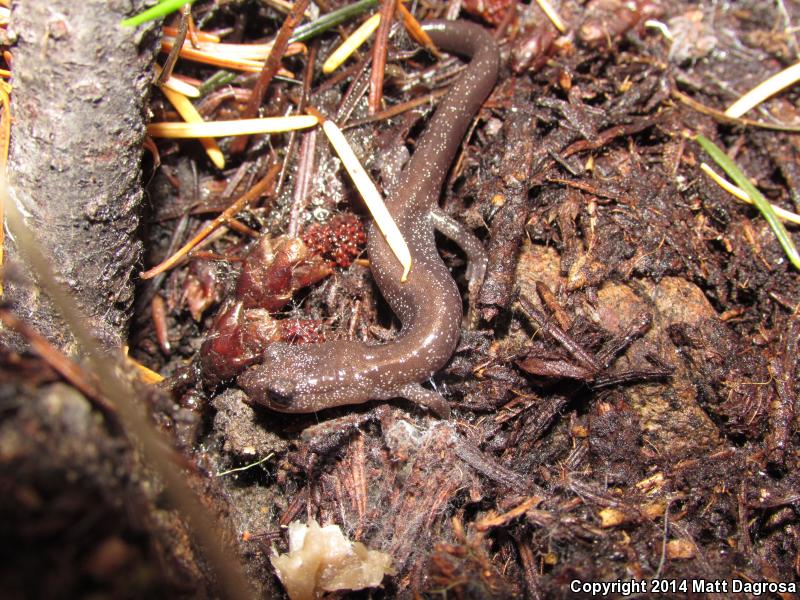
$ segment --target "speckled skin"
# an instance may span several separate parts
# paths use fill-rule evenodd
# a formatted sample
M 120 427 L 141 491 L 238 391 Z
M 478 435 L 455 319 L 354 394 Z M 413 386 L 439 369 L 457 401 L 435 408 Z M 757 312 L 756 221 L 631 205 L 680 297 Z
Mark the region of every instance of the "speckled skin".
M 423 26 L 438 47 L 446 51 L 473 57 L 469 65 L 441 102 L 387 204 L 408 244 L 413 260 L 407 282 L 400 283 L 402 268 L 375 225 L 370 226 L 368 248 L 372 273 L 382 293 L 402 323 L 402 330 L 392 342 L 371 346 L 357 341 L 337 341 L 300 346 L 277 343 L 268 346 L 261 363 L 250 368 L 238 378 L 237 383 L 253 400 L 281 412 L 311 412 L 335 406 L 360 403 L 373 399 L 408 398 L 445 412 L 437 402 L 438 395 L 418 385 L 446 364 L 454 351 L 459 338 L 462 318 L 462 302 L 455 282 L 438 254 L 435 244 L 433 211 L 437 209 L 440 191 L 453 159 L 474 116 L 495 85 L 499 63 L 498 47 L 492 37 L 481 27 L 467 22 L 431 21 Z

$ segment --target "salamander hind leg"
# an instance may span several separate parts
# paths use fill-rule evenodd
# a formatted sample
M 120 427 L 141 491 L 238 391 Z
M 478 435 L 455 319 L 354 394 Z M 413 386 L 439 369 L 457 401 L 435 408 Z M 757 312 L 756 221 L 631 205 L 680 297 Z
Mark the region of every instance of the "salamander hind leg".
M 397 389 L 393 395 L 410 400 L 429 409 L 442 419 L 448 419 L 450 415 L 450 408 L 448 402 L 437 392 L 427 389 L 416 383 L 409 383 Z

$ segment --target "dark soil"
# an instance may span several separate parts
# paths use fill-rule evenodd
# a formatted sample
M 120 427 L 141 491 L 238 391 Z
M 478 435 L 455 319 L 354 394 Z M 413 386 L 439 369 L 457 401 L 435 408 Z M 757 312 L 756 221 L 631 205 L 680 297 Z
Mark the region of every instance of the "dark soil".
M 174 460 L 211 517 L 210 528 L 233 533 L 253 594 L 267 598 L 284 594 L 268 560 L 273 550 L 286 551 L 282 525 L 309 518 L 341 525 L 347 535 L 392 555 L 397 573 L 381 589 L 331 597 L 576 598 L 571 582 L 668 580 L 656 597 L 729 598 L 721 587 L 693 588 L 699 581 L 800 582 L 800 406 L 797 395 L 800 279 L 759 211 L 722 191 L 699 167 L 712 161 L 690 137 L 700 132 L 723 148 L 776 206 L 800 212 L 800 144 L 796 133 L 739 124 L 718 117 L 741 93 L 800 58 L 793 27 L 800 21 L 800 4 L 747 1 L 700 6 L 678 0 L 565 2 L 558 7 L 572 34 L 558 38 L 535 3 L 514 5 L 514 18 L 504 18 L 505 1 L 470 17 L 496 29 L 504 51 L 501 79 L 483 109 L 443 192 L 442 207 L 481 236 L 490 255 L 488 278 L 475 300 L 477 326 L 465 328 L 456 355 L 433 382 L 454 408 L 448 421 L 402 400 L 335 409 L 311 415 L 285 415 L 254 405 L 224 376 L 204 386 L 197 353 L 217 314 L 233 301 L 239 269 L 253 242 L 246 229 L 275 237 L 296 226 L 312 253 L 308 261 L 324 279 L 263 275 L 287 297 L 274 313 L 278 337 L 306 342 L 349 337 L 378 342 L 398 329 L 363 263 L 353 259 L 363 245 L 361 204 L 321 133 L 317 137 L 308 193 L 296 201 L 297 164 L 310 135 L 255 137 L 225 173 L 215 172 L 197 143 L 159 143 L 161 162 L 147 189 L 152 212 L 144 216 L 145 267 L 155 265 L 289 154 L 288 167 L 271 195 L 237 217 L 244 226 L 229 230 L 166 275 L 140 283 L 130 340 L 132 357 L 169 377 L 160 390 L 137 387 L 141 403 L 176 449 Z M 131 433 L 102 398 L 86 398 L 37 357 L 6 352 L 0 364 L 0 462 L 2 554 L 0 588 L 8 598 L 221 597 L 220 575 L 164 489 L 158 470 L 143 459 Z M 307 94 L 309 104 L 344 123 L 361 122 L 347 134 L 376 180 L 403 141 L 413 147 L 429 107 L 370 121 L 364 99 L 342 100 L 354 77 L 370 77 L 356 65 L 333 86 L 316 68 L 310 88 L 276 79 L 264 99 L 267 114 L 281 114 Z M 386 105 L 400 104 L 447 84 L 446 67 L 422 53 L 406 58 L 411 42 L 400 31 L 392 40 L 384 92 Z M 250 41 L 276 32 L 285 17 L 263 5 L 233 3 L 217 9 L 198 3 L 193 10 L 205 29 L 232 27 L 232 37 Z M 798 127 L 797 90 L 788 89 L 746 117 Z M 327 33 L 310 53 L 282 61 L 301 80 L 308 56 L 326 58 L 339 37 Z M 463 254 L 443 238 L 439 248 L 467 298 Z M 234 118 L 243 106 L 215 91 L 221 101 L 204 112 L 206 119 Z M 151 110 L 162 121 L 170 110 L 157 94 Z M 184 72 L 205 80 L 214 70 L 184 65 Z M 445 4 L 435 4 L 418 17 L 441 15 Z M 648 19 L 665 24 L 675 40 L 668 40 Z

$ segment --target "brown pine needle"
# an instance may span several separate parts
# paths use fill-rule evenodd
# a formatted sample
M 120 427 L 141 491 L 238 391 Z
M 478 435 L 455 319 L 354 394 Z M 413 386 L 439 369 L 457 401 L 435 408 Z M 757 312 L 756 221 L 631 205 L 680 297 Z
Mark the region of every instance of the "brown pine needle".
M 419 22 L 409 10 L 405 6 L 402 2 L 397 2 L 397 12 L 409 34 L 413 39 L 424 47 L 437 58 L 441 58 L 442 55 L 428 34 L 422 28 Z
M 254 186 L 234 202 L 214 219 L 206 225 L 203 229 L 181 248 L 171 256 L 158 265 L 140 274 L 143 280 L 150 279 L 170 269 L 180 262 L 191 250 L 218 228 L 258 198 L 271 187 L 280 169 L 280 164 L 273 164 L 266 175 Z
M 230 57 L 192 48 L 184 44 L 180 51 L 180 57 L 184 59 L 220 67 L 228 69 L 249 72 L 258 72 L 262 66 L 256 61 L 247 59 Z M 162 51 L 167 52 L 171 51 L 173 44 L 171 40 L 162 40 Z
M 671 95 L 682 103 L 699 112 L 712 116 L 715 120 L 726 123 L 742 126 L 756 127 L 771 130 L 790 132 L 800 132 L 800 126 L 771 123 L 753 120 L 745 117 L 739 117 L 735 118 L 724 113 L 724 112 L 705 105 L 685 94 L 673 88 Z
M 430 104 L 442 96 L 447 92 L 447 88 L 441 88 L 430 93 L 413 99 L 403 103 L 394 105 L 374 115 L 355 120 L 349 121 L 342 129 L 347 129 L 362 126 L 368 123 L 377 122 L 394 117 L 408 111 L 423 105 Z
M 273 47 L 273 42 L 261 43 L 228 43 L 201 41 L 196 47 L 187 42 L 183 44 L 182 52 L 194 50 L 199 53 L 213 56 L 219 59 L 244 60 L 258 65 L 259 70 Z M 284 56 L 289 56 L 307 53 L 306 44 L 296 42 L 288 45 Z M 163 38 L 162 43 L 162 53 L 170 50 L 175 43 L 174 38 Z

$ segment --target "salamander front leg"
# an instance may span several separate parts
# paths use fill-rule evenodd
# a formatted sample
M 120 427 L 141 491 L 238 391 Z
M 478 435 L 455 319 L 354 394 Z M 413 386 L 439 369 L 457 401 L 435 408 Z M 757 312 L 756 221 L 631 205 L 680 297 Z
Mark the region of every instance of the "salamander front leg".
M 409 383 L 397 389 L 396 396 L 408 399 L 427 408 L 443 419 L 448 419 L 450 415 L 450 407 L 446 400 L 437 392 L 427 389 L 416 383 Z
M 466 276 L 468 281 L 469 299 L 470 308 L 468 322 L 473 325 L 475 316 L 475 303 L 484 279 L 488 262 L 488 256 L 481 241 L 470 231 L 459 222 L 447 214 L 439 208 L 435 208 L 431 212 L 432 221 L 435 229 L 456 243 L 467 255 L 468 262 Z

